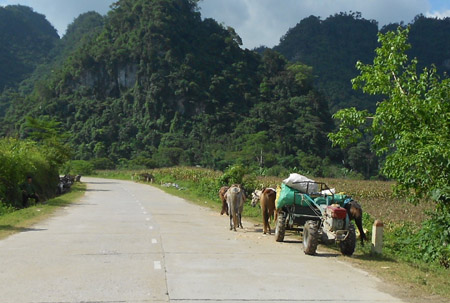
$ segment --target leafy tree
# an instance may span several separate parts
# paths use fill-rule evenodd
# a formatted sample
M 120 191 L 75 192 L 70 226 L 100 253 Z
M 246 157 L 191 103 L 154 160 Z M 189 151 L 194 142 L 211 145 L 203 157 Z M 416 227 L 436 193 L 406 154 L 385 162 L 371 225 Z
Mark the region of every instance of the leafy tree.
M 49 151 L 47 157 L 52 166 L 60 167 L 71 158 L 71 153 L 69 145 L 66 142 L 69 136 L 69 134 L 61 130 L 61 123 L 50 119 L 37 119 L 30 117 L 26 117 L 25 128 L 29 131 L 28 138 L 44 146 Z
M 378 155 L 386 157 L 381 171 L 384 175 L 397 181 L 396 189 L 400 193 L 408 195 L 412 201 L 424 197 L 430 197 L 439 193 L 437 197 L 440 206 L 448 205 L 450 194 L 450 118 L 450 78 L 440 79 L 435 67 L 425 68 L 421 73 L 417 73 L 417 59 L 409 60 L 406 53 L 410 46 L 407 42 L 409 30 L 400 28 L 396 31 L 378 35 L 381 46 L 376 49 L 376 57 L 371 65 L 358 62 L 357 67 L 361 74 L 352 81 L 355 88 L 362 88 L 365 93 L 374 94 L 385 96 L 385 100 L 378 105 L 376 112 L 372 117 L 367 111 L 358 111 L 354 108 L 340 111 L 334 115 L 341 122 L 338 133 L 328 135 L 335 145 L 345 146 L 361 137 L 364 132 L 369 132 L 373 134 L 373 147 Z

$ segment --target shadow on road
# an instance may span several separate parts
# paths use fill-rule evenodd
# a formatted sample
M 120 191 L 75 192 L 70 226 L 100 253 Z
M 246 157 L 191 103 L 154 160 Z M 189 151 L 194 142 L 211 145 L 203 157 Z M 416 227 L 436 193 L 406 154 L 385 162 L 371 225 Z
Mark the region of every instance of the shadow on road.
M 101 185 L 105 185 L 108 184 L 106 185 L 115 184 L 120 184 L 117 182 L 112 181 L 108 182 L 110 181 L 103 182 L 105 181 L 101 182 L 94 181 L 90 181 L 88 182 L 84 182 L 82 183 L 91 184 Z
M 86 192 L 108 192 L 112 190 L 97 189 L 86 189 Z
M 340 254 L 334 253 L 317 253 L 313 256 L 317 257 L 328 258 L 334 258 L 340 256 Z
M 47 229 L 28 228 L 21 227 L 17 227 L 9 225 L 0 225 L 0 230 L 12 231 L 25 232 L 31 232 L 46 231 Z

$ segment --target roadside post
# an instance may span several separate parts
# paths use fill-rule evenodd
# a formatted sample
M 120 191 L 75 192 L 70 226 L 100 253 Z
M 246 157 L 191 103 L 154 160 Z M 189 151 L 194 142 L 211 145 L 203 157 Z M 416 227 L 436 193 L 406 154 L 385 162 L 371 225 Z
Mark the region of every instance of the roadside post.
M 372 253 L 381 254 L 382 254 L 383 238 L 383 231 L 384 225 L 380 220 L 376 220 L 373 225 L 372 232 Z

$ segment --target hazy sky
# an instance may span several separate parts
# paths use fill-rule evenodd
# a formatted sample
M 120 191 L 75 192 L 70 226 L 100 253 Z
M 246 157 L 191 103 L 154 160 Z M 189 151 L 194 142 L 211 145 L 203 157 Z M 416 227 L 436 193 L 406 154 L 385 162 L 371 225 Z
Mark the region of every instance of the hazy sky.
M 200 4 L 202 17 L 211 17 L 228 26 L 234 27 L 243 40 L 245 47 L 251 48 L 263 45 L 271 47 L 277 44 L 282 35 L 286 33 L 289 28 L 293 27 L 302 19 L 311 15 L 319 16 L 323 19 L 333 14 L 341 12 L 357 11 L 362 13 L 363 18 L 377 20 L 381 26 L 388 23 L 404 21 L 408 23 L 417 15 L 421 13 L 428 16 L 445 17 L 450 17 L 450 0 L 202 0 Z M 81 13 L 94 10 L 102 14 L 106 14 L 113 0 L 0 0 L 0 5 L 19 4 L 30 6 L 36 11 L 45 15 L 58 31 L 60 35 L 64 34 L 67 26 Z

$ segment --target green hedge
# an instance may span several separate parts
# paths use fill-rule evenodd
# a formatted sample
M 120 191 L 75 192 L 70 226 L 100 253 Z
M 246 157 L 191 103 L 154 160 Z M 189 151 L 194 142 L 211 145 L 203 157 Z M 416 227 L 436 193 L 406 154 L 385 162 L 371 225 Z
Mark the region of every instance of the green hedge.
M 33 178 L 33 182 L 41 198 L 46 199 L 55 195 L 59 176 L 57 168 L 52 160 L 52 153 L 44 146 L 28 140 L 20 140 L 12 138 L 2 138 L 0 141 L 0 202 L 5 206 L 10 206 L 19 207 L 21 204 L 21 192 L 19 188 L 20 184 L 26 181 L 26 177 L 30 174 Z

